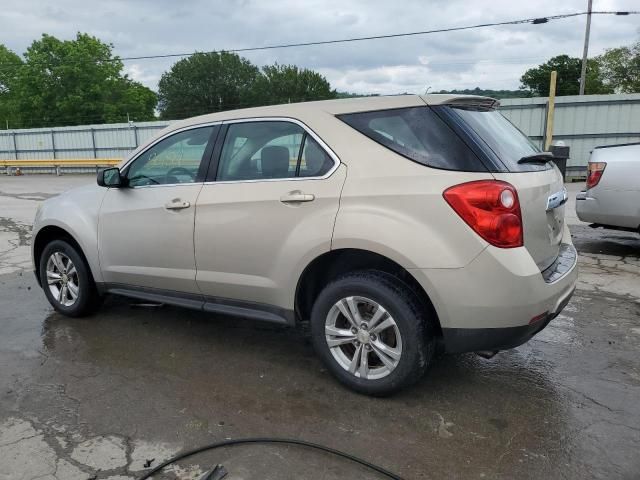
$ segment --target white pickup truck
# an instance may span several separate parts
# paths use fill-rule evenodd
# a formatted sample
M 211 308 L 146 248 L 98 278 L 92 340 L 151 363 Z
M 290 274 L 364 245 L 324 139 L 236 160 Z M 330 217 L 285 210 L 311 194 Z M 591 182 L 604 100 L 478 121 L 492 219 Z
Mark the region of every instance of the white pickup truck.
M 578 193 L 576 199 L 576 213 L 580 220 L 591 223 L 593 227 L 601 227 L 613 229 L 640 232 L 640 142 L 628 144 L 599 146 L 592 151 L 588 166 L 588 176 L 585 190 Z

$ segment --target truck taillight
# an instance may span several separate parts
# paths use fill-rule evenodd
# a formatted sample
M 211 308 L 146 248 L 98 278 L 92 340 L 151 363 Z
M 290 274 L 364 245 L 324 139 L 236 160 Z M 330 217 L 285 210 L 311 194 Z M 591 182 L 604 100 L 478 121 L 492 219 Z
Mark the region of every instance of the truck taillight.
M 586 188 L 589 189 L 595 187 L 599 182 L 602 176 L 606 166 L 606 162 L 588 162 L 588 174 L 586 184 Z
M 523 231 L 521 210 L 517 193 L 514 187 L 506 182 L 495 180 L 481 180 L 461 184 L 451 187 L 445 191 L 443 195 L 446 201 L 456 212 L 475 232 L 492 245 L 502 248 L 513 248 L 523 246 Z

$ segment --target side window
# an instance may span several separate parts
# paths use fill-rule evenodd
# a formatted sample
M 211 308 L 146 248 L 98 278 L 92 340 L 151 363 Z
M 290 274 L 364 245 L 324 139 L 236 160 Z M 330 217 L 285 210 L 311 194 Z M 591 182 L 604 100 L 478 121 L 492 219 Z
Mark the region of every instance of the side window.
M 215 127 L 211 126 L 183 131 L 166 138 L 146 151 L 134 160 L 129 167 L 126 175 L 130 186 L 139 186 L 168 184 L 191 183 L 195 181 L 212 133 Z
M 296 176 L 296 168 L 300 152 L 304 131 L 300 126 L 289 122 L 272 121 L 262 122 L 242 122 L 229 125 L 221 154 L 217 177 L 219 181 L 270 179 L 279 178 L 290 178 Z
M 470 171 L 475 172 L 486 171 L 486 167 L 473 152 L 443 120 L 436 114 L 432 108 L 426 106 L 354 113 L 339 115 L 338 118 L 372 140 L 397 153 L 413 161 L 429 167 L 459 171 Z
M 319 177 L 324 175 L 330 171 L 333 165 L 333 160 L 326 152 L 311 136 L 307 135 L 305 141 L 299 168 L 299 177 Z

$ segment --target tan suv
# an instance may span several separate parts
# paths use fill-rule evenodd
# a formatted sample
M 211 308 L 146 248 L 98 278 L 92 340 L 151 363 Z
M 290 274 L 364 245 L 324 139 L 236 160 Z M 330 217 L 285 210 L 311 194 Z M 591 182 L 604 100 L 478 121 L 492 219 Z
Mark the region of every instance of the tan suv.
M 54 309 L 73 317 L 88 313 L 106 293 L 289 325 L 309 322 L 315 348 L 334 376 L 354 390 L 375 395 L 389 394 L 421 378 L 439 344 L 448 352 L 492 352 L 521 345 L 546 326 L 569 301 L 576 283 L 576 253 L 563 218 L 566 195 L 559 170 L 525 136 L 496 111 L 498 103 L 491 98 L 441 95 L 411 96 L 407 95 L 292 104 L 216 113 L 174 123 L 117 167 L 100 172 L 97 184 L 76 189 L 44 202 L 35 217 L 33 251 L 36 275 Z

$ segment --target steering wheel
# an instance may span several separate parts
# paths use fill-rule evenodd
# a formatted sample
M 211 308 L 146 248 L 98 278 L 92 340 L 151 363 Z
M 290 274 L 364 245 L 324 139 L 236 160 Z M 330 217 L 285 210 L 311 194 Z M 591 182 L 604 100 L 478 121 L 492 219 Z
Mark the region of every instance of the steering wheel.
M 195 178 L 192 172 L 186 168 L 184 167 L 174 167 L 167 172 L 165 176 L 167 183 L 175 183 L 173 182 L 169 182 L 170 177 L 176 178 L 176 175 L 184 175 L 188 176 L 191 180 L 191 181 L 195 180 Z

